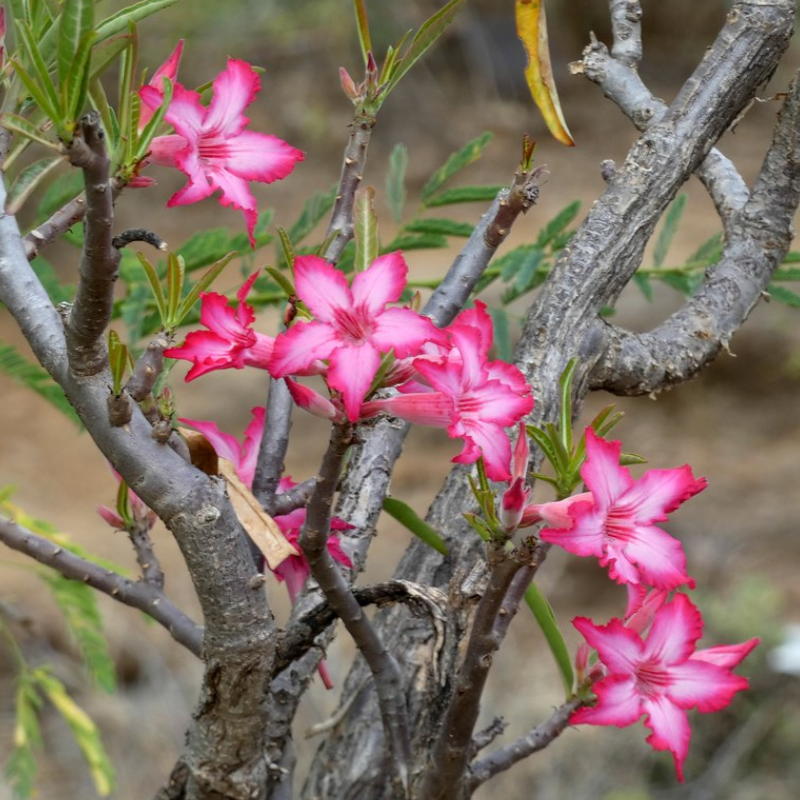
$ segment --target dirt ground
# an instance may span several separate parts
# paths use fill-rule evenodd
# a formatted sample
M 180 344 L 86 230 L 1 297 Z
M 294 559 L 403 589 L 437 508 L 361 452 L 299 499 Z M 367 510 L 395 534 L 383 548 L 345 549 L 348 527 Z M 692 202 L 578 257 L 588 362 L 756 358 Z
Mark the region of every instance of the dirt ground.
M 618 401 L 627 416 L 618 431 L 627 449 L 646 455 L 657 468 L 691 463 L 695 474 L 708 476 L 709 488 L 675 514 L 670 530 L 683 540 L 714 635 L 727 642 L 760 635 L 775 645 L 785 622 L 800 623 L 799 467 L 800 311 L 762 302 L 726 354 L 692 384 L 658 398 Z M 721 724 L 699 722 L 687 773 L 696 783 L 676 789 L 667 757 L 651 755 L 642 730 L 570 731 L 545 754 L 520 765 L 478 796 L 498 791 L 511 798 L 596 798 L 634 800 L 649 798 L 791 798 L 799 776 L 792 750 L 800 740 L 797 724 L 784 709 L 798 698 L 798 679 L 771 674 L 760 655 L 750 667 L 757 700 L 739 700 Z M 0 567 L 0 597 L 31 614 L 37 634 L 36 657 L 50 662 L 99 725 L 118 775 L 118 800 L 137 800 L 154 795 L 179 753 L 200 677 L 200 665 L 157 627 L 103 596 L 100 601 L 120 680 L 120 692 L 110 697 L 88 691 L 43 586 L 22 559 L 3 552 Z M 43 401 L 0 374 L 0 485 L 15 484 L 15 501 L 30 513 L 52 522 L 96 554 L 135 567 L 125 536 L 110 532 L 93 511 L 98 503 L 112 503 L 116 483 L 87 435 L 79 435 Z M 369 180 L 382 187 L 381 164 L 397 140 L 411 141 L 411 192 L 449 152 L 490 125 L 498 134 L 485 159 L 468 174 L 469 181 L 505 182 L 513 171 L 521 132 L 537 126 L 532 109 L 516 102 L 476 98 L 467 92 L 447 98 L 454 110 L 444 131 L 425 121 L 402 121 L 403 97 L 375 136 Z M 585 209 L 603 188 L 598 166 L 604 157 L 621 161 L 634 133 L 599 92 L 575 79 L 562 92 L 567 116 L 579 146 L 569 152 L 542 136 L 538 155 L 552 170 L 539 207 L 516 227 L 511 245 L 534 237 L 540 225 L 573 198 L 583 199 Z M 487 707 L 510 720 L 510 737 L 541 721 L 560 700 L 558 678 L 532 621 L 521 614 L 495 669 Z M 265 376 L 255 371 L 215 373 L 190 386 L 182 383 L 174 380 L 181 416 L 216 420 L 222 429 L 239 435 L 247 423 L 249 408 L 264 401 Z M 582 613 L 600 619 L 623 609 L 624 596 L 587 563 L 554 553 L 542 575 L 542 586 L 563 621 Z M 393 477 L 392 491 L 424 513 L 457 447 L 440 431 L 416 430 Z M 84 766 L 57 716 L 46 711 L 39 797 L 54 800 L 95 797 Z M 277 224 L 290 222 L 304 194 L 331 185 L 339 169 L 331 140 L 344 141 L 346 118 L 334 119 L 321 156 L 309 147 L 309 157 L 294 179 L 260 194 L 278 209 Z M 214 202 L 175 212 L 172 221 L 152 199 L 134 208 L 122 200 L 120 227 L 151 225 L 176 240 L 192 226 L 241 223 L 237 214 L 222 211 Z M 749 180 L 755 174 L 767 142 L 777 104 L 758 104 L 722 145 Z M 689 187 L 689 209 L 669 261 L 676 263 L 717 230 L 713 209 L 695 180 Z M 323 424 L 297 416 L 287 470 L 297 481 L 313 473 L 327 437 Z M 197 604 L 177 550 L 166 531 L 158 527 L 154 535 L 172 599 L 197 618 Z M 631 290 L 620 305 L 618 321 L 641 330 L 651 327 L 677 306 L 677 294 L 661 287 L 652 305 Z M 382 526 L 363 583 L 389 576 L 409 536 L 389 519 Z M 10 749 L 13 665 L 0 647 L 0 762 Z M 297 735 L 332 712 L 336 695 L 314 685 L 297 722 Z M 409 257 L 417 276 L 440 276 L 454 253 L 433 252 Z M 335 682 L 342 685 L 351 649 L 340 636 L 327 659 Z M 18 343 L 6 315 L 0 311 L 0 340 Z M 282 587 L 269 587 L 280 618 L 288 608 Z M 592 396 L 585 418 L 612 399 Z M 481 210 L 470 206 L 458 212 L 473 221 Z M 0 780 L 0 800 L 11 796 Z

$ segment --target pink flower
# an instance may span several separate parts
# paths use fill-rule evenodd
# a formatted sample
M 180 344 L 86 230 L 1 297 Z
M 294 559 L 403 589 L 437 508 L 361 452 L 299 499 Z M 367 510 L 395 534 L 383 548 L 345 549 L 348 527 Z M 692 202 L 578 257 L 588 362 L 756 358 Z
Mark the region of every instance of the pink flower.
M 665 521 L 668 515 L 685 501 L 705 488 L 707 484 L 706 478 L 695 479 L 689 466 L 665 470 L 650 469 L 639 480 L 634 480 L 627 469 L 619 465 L 621 446 L 620 441 L 608 442 L 598 437 L 590 427 L 586 432 L 586 460 L 580 473 L 591 494 L 591 500 L 579 501 L 579 496 L 561 502 L 571 524 L 542 530 L 540 534 L 542 540 L 556 544 L 577 555 L 598 557 L 601 566 L 609 566 L 609 576 L 619 583 L 642 583 L 658 588 L 671 590 L 683 584 L 694 585 L 686 570 L 686 559 L 681 543 L 653 523 Z M 544 517 L 546 512 L 543 505 L 538 511 Z
M 231 309 L 225 296 L 214 292 L 201 293 L 201 323 L 210 330 L 190 332 L 182 346 L 165 350 L 165 356 L 192 361 L 193 365 L 186 377 L 187 382 L 213 370 L 234 368 L 241 369 L 245 366 L 254 366 L 266 370 L 272 356 L 274 339 L 251 329 L 255 319 L 254 309 L 244 301 L 259 273 L 254 273 L 237 292 L 238 305 Z
M 184 44 L 184 40 L 181 39 L 165 62 L 157 69 L 148 83 L 148 86 L 153 87 L 159 94 L 159 100 L 154 109 L 143 103 L 140 107 L 138 128 L 141 132 L 152 117 L 156 108 L 158 108 L 163 100 L 163 78 L 165 77 L 174 83 L 176 78 L 182 54 Z
M 673 754 L 678 779 L 683 781 L 683 766 L 688 750 L 691 733 L 686 710 L 695 707 L 702 713 L 719 711 L 730 703 L 735 693 L 748 687 L 748 680 L 731 672 L 760 641 L 755 638 L 741 644 L 695 651 L 702 633 L 703 621 L 699 612 L 686 595 L 677 594 L 672 601 L 661 606 L 655 613 L 651 629 L 646 638 L 617 619 L 604 626 L 598 626 L 586 618 L 578 617 L 572 622 L 598 654 L 607 674 L 592 686 L 597 698 L 596 706 L 580 708 L 571 717 L 571 724 L 613 725 L 623 727 L 631 725 L 647 714 L 645 724 L 653 731 L 647 740 L 655 750 L 667 750 Z
M 189 182 L 168 201 L 168 207 L 190 204 L 206 198 L 218 190 L 222 192 L 220 203 L 242 210 L 245 218 L 251 245 L 254 246 L 254 229 L 257 219 L 256 202 L 248 186 L 249 181 L 271 182 L 287 177 L 298 162 L 304 160 L 304 154 L 277 137 L 245 130 L 250 120 L 242 113 L 253 101 L 261 86 L 259 74 L 245 61 L 229 59 L 226 69 L 214 79 L 212 100 L 208 108 L 201 105 L 199 93 L 188 90 L 178 83 L 174 85 L 173 98 L 165 118 L 175 128 L 176 134 L 154 138 L 151 147 L 151 159 L 154 163 L 177 168 L 188 176 Z M 141 101 L 153 111 L 162 102 L 162 92 L 155 86 L 146 85 L 139 90 Z
M 400 358 L 408 356 L 426 340 L 441 336 L 430 320 L 407 308 L 386 308 L 387 304 L 399 300 L 406 283 L 408 268 L 400 252 L 379 256 L 368 269 L 355 275 L 351 287 L 341 272 L 318 256 L 300 256 L 294 261 L 296 293 L 316 318 L 309 322 L 298 321 L 288 330 L 277 337 L 270 372 L 276 377 L 308 373 L 318 360 L 329 360 L 327 385 L 342 394 L 346 413 L 351 422 L 358 420 L 363 400 L 379 368 L 382 355 L 392 350 Z
M 488 477 L 493 480 L 506 481 L 510 479 L 511 446 L 505 428 L 514 425 L 532 410 L 534 402 L 525 378 L 515 366 L 498 361 L 489 361 L 487 355 L 492 343 L 492 324 L 484 304 L 476 300 L 475 308 L 462 312 L 446 330 L 452 348 L 444 355 L 425 355 L 414 360 L 413 364 L 421 380 L 433 390 L 411 392 L 369 402 L 364 407 L 364 417 L 383 411 L 414 423 L 446 428 L 451 437 L 464 439 L 464 449 L 452 460 L 459 463 L 473 463 L 483 456 Z
M 503 494 L 501 498 L 499 513 L 499 518 L 506 531 L 511 532 L 517 529 L 521 522 L 531 490 L 527 477 L 530 450 L 527 433 L 524 423 L 520 422 L 518 436 L 514 451 L 512 463 L 512 478 L 509 486 Z

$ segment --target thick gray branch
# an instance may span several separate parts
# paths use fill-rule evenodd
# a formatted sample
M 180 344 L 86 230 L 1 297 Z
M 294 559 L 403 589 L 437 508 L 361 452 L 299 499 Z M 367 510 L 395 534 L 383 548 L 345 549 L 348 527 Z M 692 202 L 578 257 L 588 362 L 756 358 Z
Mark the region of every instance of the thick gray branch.
M 796 74 L 775 128 L 774 137 L 749 201 L 741 212 L 735 215 L 720 262 L 708 272 L 700 289 L 681 309 L 653 331 L 643 334 L 634 334 L 598 321 L 596 326 L 605 342 L 605 352 L 591 374 L 591 387 L 625 395 L 646 394 L 667 389 L 693 377 L 725 348 L 766 290 L 772 275 L 783 259 L 793 238 L 792 220 L 800 198 L 800 78 Z

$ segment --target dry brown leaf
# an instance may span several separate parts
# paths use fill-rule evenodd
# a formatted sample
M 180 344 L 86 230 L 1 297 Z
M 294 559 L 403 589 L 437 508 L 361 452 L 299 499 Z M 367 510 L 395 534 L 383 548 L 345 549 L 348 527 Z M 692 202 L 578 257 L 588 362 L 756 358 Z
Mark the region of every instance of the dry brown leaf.
M 236 473 L 233 463 L 226 459 L 219 458 L 219 473 L 227 482 L 229 498 L 240 522 L 252 540 L 264 556 L 270 569 L 274 570 L 287 558 L 299 552 L 289 543 L 275 521 L 263 509 L 248 487 L 241 480 Z

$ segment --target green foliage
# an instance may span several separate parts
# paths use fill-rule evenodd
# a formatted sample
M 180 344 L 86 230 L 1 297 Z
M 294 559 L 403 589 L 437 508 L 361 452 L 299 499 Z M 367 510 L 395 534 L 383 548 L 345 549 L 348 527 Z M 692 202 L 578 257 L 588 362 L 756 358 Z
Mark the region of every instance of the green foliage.
M 116 671 L 103 630 L 103 625 L 94 591 L 87 585 L 67 579 L 47 569 L 39 569 L 38 573 L 50 590 L 64 618 L 66 625 L 78 648 L 92 680 L 106 692 L 113 693 L 116 687 Z
M 64 394 L 63 390 L 52 380 L 50 376 L 42 367 L 27 360 L 14 346 L 0 343 L 0 371 L 22 384 L 45 399 L 66 416 L 79 427 L 83 427 L 80 420 Z
M 389 165 L 386 178 L 386 199 L 392 217 L 395 223 L 401 224 L 406 198 L 405 178 L 408 164 L 408 150 L 404 144 L 398 143 L 393 150 L 389 159 Z
M 399 522 L 419 539 L 446 557 L 449 551 L 446 544 L 437 530 L 418 516 L 416 512 L 406 503 L 395 498 L 388 497 L 384 499 L 383 508 L 389 515 Z
M 357 273 L 367 270 L 378 254 L 379 245 L 378 240 L 377 217 L 374 210 L 374 189 L 370 185 L 356 191 L 354 213 L 355 255 L 354 268 Z
M 687 200 L 687 196 L 684 194 L 678 196 L 670 205 L 666 212 L 662 228 L 656 240 L 653 258 L 655 267 L 660 267 L 663 265 L 672 242 L 685 209 Z
M 313 195 L 307 200 L 301 213 L 289 230 L 289 235 L 293 243 L 298 244 L 305 239 L 331 210 L 335 202 L 338 186 L 334 185 L 328 192 L 319 192 Z
M 459 150 L 449 156 L 445 164 L 433 173 L 421 190 L 421 202 L 428 207 L 430 200 L 441 188 L 451 178 L 467 166 L 478 160 L 493 137 L 492 133 L 487 131 L 469 142 Z
M 21 800 L 32 797 L 37 769 L 34 750 L 41 748 L 42 742 L 38 716 L 43 702 L 37 691 L 36 682 L 32 672 L 23 668 L 17 676 L 17 688 L 15 696 L 15 720 L 12 751 L 4 767 L 4 775 L 9 783 L 15 798 Z
M 412 221 L 404 226 L 404 230 L 412 233 L 429 234 L 440 236 L 451 236 L 468 238 L 472 233 L 474 229 L 473 225 L 469 223 L 463 223 L 448 219 L 436 218 L 426 218 Z

